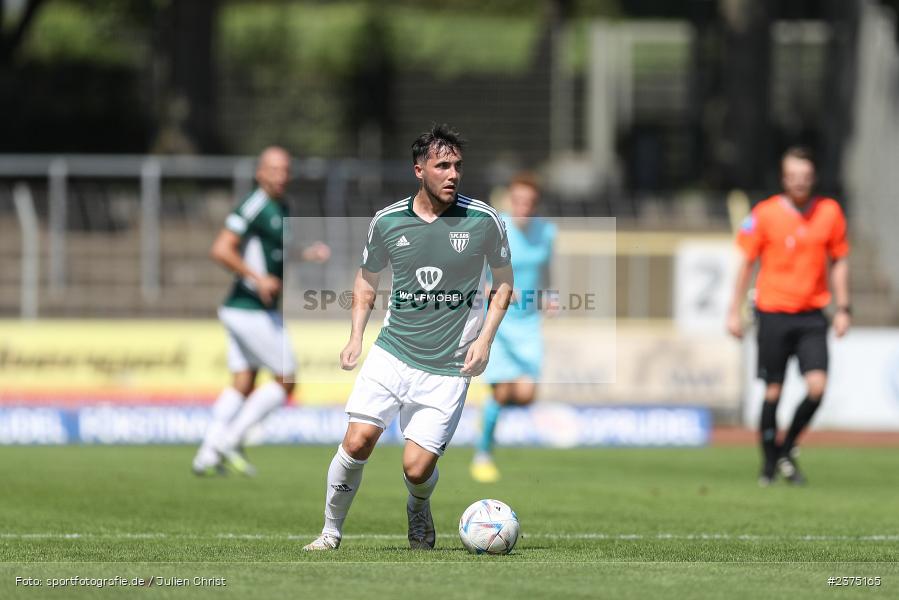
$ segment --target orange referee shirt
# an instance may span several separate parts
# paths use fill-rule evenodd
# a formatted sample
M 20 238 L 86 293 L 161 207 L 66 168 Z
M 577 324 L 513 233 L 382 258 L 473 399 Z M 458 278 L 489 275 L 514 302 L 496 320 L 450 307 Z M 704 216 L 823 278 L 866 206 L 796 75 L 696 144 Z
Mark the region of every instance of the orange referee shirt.
M 813 197 L 801 213 L 786 196 L 778 195 L 759 202 L 742 224 L 737 237 L 737 244 L 750 262 L 760 258 L 761 265 L 756 284 L 756 307 L 761 311 L 793 313 L 823 308 L 830 302 L 831 295 L 828 286 L 828 261 L 848 256 L 849 246 L 846 235 L 846 221 L 841 208 L 833 198 Z

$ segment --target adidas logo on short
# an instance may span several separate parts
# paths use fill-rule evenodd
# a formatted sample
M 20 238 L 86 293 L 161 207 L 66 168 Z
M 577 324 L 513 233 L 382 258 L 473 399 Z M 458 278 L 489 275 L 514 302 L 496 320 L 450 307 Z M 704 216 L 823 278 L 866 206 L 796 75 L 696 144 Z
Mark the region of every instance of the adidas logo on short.
M 404 235 L 396 242 L 396 247 L 401 247 L 410 246 L 411 244 Z

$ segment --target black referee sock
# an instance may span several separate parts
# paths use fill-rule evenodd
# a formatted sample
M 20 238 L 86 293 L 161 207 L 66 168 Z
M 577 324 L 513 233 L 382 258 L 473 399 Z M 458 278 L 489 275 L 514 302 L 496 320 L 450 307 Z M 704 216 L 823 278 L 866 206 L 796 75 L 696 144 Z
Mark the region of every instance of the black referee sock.
M 799 436 L 808 425 L 820 405 L 820 397 L 814 400 L 808 395 L 797 408 L 792 422 L 784 441 L 783 449 L 783 453 L 786 454 L 793 448 Z
M 777 432 L 776 421 L 776 417 L 777 403 L 764 401 L 762 408 L 760 426 L 760 433 L 761 443 L 765 459 L 767 463 L 774 463 L 777 455 L 776 446 L 776 436 Z

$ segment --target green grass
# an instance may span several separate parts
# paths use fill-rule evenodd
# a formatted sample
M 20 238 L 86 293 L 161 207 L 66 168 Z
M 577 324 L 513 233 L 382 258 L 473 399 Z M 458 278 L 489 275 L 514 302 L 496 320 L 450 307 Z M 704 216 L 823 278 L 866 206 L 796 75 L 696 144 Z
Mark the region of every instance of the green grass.
M 824 595 L 896 597 L 899 593 L 899 478 L 895 449 L 810 448 L 801 459 L 811 483 L 808 487 L 756 487 L 757 451 L 753 448 L 682 450 L 572 450 L 502 449 L 498 456 L 504 479 L 494 487 L 475 484 L 466 473 L 471 450 L 453 449 L 441 462 L 441 480 L 432 504 L 438 531 L 438 551 L 414 554 L 405 548 L 405 496 L 398 448 L 378 448 L 366 470 L 364 482 L 346 526 L 347 537 L 338 553 L 303 554 L 300 547 L 320 530 L 325 472 L 333 447 L 271 447 L 251 449 L 261 474 L 254 480 L 233 477 L 197 480 L 187 470 L 194 449 L 183 447 L 112 447 L 0 448 L 0 597 L 85 596 L 143 594 L 145 590 L 79 588 L 56 590 L 15 586 L 15 577 L 225 577 L 227 587 L 155 587 L 154 597 L 208 596 L 405 597 L 413 591 L 437 598 L 520 597 L 764 597 L 818 598 Z M 517 510 L 524 534 L 512 556 L 471 556 L 463 550 L 456 534 L 457 518 L 470 502 L 487 496 L 501 499 Z M 881 586 L 826 589 L 828 576 L 881 576 Z

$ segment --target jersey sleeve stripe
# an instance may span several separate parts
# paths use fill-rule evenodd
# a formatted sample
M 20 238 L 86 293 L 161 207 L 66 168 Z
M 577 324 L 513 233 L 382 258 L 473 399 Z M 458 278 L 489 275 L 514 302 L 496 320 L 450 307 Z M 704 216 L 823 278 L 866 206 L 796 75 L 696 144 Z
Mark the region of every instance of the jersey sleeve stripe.
M 225 227 L 229 230 L 239 235 L 243 235 L 247 229 L 247 221 L 239 215 L 232 213 L 226 218 Z
M 375 217 L 376 216 L 381 213 L 401 207 L 405 207 L 406 203 L 408 202 L 408 198 L 403 200 L 402 200 L 389 205 L 379 210 L 375 213 Z
M 464 207 L 483 212 L 491 216 L 497 226 L 501 236 L 505 236 L 505 230 L 501 220 L 495 210 L 482 202 L 478 201 L 470 201 L 470 199 L 460 196 L 459 199 L 459 204 Z
M 380 212 L 374 217 L 370 225 L 368 235 L 368 241 L 371 242 L 373 237 L 374 230 L 376 226 L 377 221 L 382 217 L 388 214 L 394 213 L 401 212 L 405 211 L 405 206 L 401 206 L 393 209 Z
M 457 194 L 458 199 L 466 202 L 478 204 L 496 212 L 492 206 L 485 202 L 481 200 L 471 197 L 466 196 L 462 194 Z
M 498 217 L 499 217 L 499 212 L 490 205 L 483 201 L 465 196 L 463 195 L 459 195 L 459 200 L 465 205 L 472 205 L 480 207 Z
M 390 205 L 376 212 L 370 224 L 367 238 L 369 242 L 371 242 L 375 226 L 379 219 L 386 214 L 397 212 L 404 210 L 409 199 L 408 196 L 407 198 Z
M 252 221 L 259 213 L 265 205 L 266 197 L 262 190 L 258 190 L 248 198 L 238 210 L 247 221 Z

